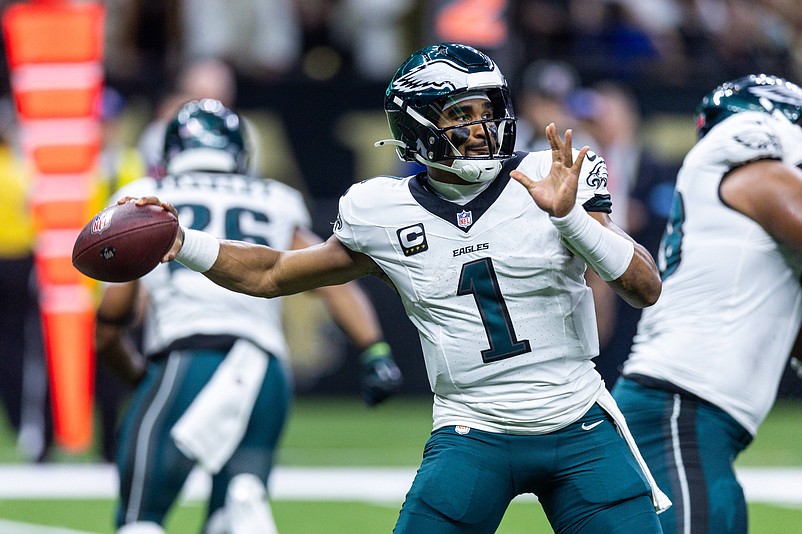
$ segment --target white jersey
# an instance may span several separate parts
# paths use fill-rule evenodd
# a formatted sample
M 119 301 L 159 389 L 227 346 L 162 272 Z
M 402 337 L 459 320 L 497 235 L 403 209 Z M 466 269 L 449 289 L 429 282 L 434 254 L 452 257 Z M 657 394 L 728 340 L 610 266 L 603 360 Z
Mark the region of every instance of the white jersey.
M 279 249 L 289 249 L 296 229 L 310 227 L 310 217 L 299 191 L 274 180 L 253 178 L 235 174 L 193 172 L 161 179 L 143 178 L 128 185 L 113 197 L 155 195 L 177 208 L 182 226 L 205 231 L 219 238 L 235 239 L 267 245 Z M 230 291 L 214 284 L 201 274 L 189 270 L 175 261 L 159 266 L 141 279 L 149 300 L 144 334 L 145 354 L 152 354 L 164 350 L 174 342 L 195 335 L 230 335 L 248 339 L 280 358 L 286 357 L 287 349 L 281 322 L 281 299 L 257 298 Z
M 516 167 L 536 181 L 547 175 L 552 164 L 550 151 L 520 154 L 506 162 L 498 177 L 479 196 L 463 206 L 442 199 L 428 188 L 425 174 L 404 178 L 379 177 L 353 185 L 341 199 L 335 234 L 348 248 L 371 257 L 395 285 L 409 317 L 418 330 L 434 402 L 434 428 L 450 425 L 464 425 L 488 431 L 521 434 L 547 433 L 571 424 L 588 410 L 605 387 L 591 360 L 599 352 L 593 297 L 584 280 L 585 263 L 562 244 L 559 234 L 544 211 L 537 207 L 526 189 L 508 175 Z M 606 169 L 603 159 L 591 153 L 582 165 L 577 202 L 590 210 L 609 211 L 610 201 L 605 187 Z
M 765 113 L 743 111 L 728 118 L 709 132 L 688 152 L 678 176 L 673 210 L 661 248 L 659 261 L 664 280 L 662 295 L 655 305 L 644 310 L 629 360 L 625 364 L 623 374 L 639 374 L 669 382 L 723 409 L 750 432 L 754 434 L 771 407 L 802 317 L 802 293 L 800 286 L 802 255 L 780 245 L 756 222 L 726 205 L 720 197 L 720 186 L 727 173 L 738 166 L 761 159 L 776 159 L 796 166 L 801 161 L 802 131 L 785 120 L 779 120 Z

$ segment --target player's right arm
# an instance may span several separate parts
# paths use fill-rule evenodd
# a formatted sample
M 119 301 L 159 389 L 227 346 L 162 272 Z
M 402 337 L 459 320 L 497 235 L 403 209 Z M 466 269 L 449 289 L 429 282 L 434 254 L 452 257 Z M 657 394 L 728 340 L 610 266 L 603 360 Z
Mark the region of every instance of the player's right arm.
M 375 263 L 365 255 L 351 251 L 333 236 L 323 243 L 298 250 L 281 251 L 264 246 L 240 241 L 218 240 L 219 248 L 209 262 L 209 267 L 199 271 L 215 283 L 230 290 L 250 295 L 268 298 L 292 294 L 324 286 L 341 284 L 371 274 L 382 275 L 381 271 Z M 126 197 L 117 202 L 135 200 L 137 205 L 153 204 L 158 205 L 178 216 L 177 212 L 173 206 L 153 196 L 134 199 Z M 177 235 L 173 245 L 165 256 L 163 262 L 175 260 L 185 243 L 185 234 L 182 230 Z M 210 234 L 195 233 L 203 242 L 200 247 L 210 243 Z
M 376 267 L 372 260 L 361 254 L 353 252 L 343 245 L 337 238 L 333 236 L 323 243 L 299 250 L 280 251 L 263 246 L 240 241 L 220 241 L 220 248 L 217 259 L 210 270 L 202 273 L 215 283 L 231 290 L 256 296 L 273 297 L 297 293 L 325 286 L 342 284 L 372 273 Z
M 802 170 L 777 160 L 761 160 L 744 165 L 730 172 L 722 181 L 720 188 L 721 197 L 729 206 L 757 222 L 778 242 L 795 249 L 802 250 Z

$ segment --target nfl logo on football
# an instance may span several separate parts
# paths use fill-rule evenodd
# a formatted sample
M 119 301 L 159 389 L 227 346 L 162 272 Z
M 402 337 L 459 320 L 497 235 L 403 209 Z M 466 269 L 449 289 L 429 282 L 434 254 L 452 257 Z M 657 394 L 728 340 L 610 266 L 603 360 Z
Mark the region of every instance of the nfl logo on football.
M 109 227 L 112 218 L 113 210 L 105 210 L 98 214 L 92 222 L 91 231 L 92 234 L 99 234 L 107 228 Z
M 470 227 L 473 221 L 472 218 L 472 211 L 463 211 L 458 213 L 457 214 L 457 222 L 459 227 L 464 228 Z

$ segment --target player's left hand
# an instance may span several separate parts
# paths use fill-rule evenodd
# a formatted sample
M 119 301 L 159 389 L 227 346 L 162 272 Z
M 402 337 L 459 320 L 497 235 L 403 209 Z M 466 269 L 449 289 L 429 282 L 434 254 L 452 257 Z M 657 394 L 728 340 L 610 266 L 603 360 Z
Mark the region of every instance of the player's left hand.
M 371 345 L 360 354 L 361 382 L 361 396 L 366 405 L 372 407 L 382 402 L 399 391 L 403 383 L 402 373 L 393 359 L 390 347 L 386 342 L 380 341 Z
M 139 206 L 150 204 L 159 206 L 171 213 L 178 219 L 178 213 L 176 209 L 172 204 L 162 201 L 157 197 L 153 196 L 137 197 L 126 196 L 117 200 L 117 204 L 122 204 L 130 201 Z M 183 245 L 184 234 L 183 230 L 176 232 L 175 239 L 171 247 L 160 262 L 165 263 L 174 260 Z
M 514 179 L 526 187 L 536 204 L 550 215 L 558 218 L 563 217 L 572 209 L 575 203 L 578 186 L 578 180 L 582 164 L 589 149 L 586 145 L 582 148 L 574 160 L 572 145 L 572 130 L 566 130 L 563 142 L 557 131 L 555 124 L 551 123 L 546 128 L 545 132 L 550 144 L 552 156 L 552 164 L 549 174 L 539 181 L 534 181 L 518 170 L 513 170 L 509 175 Z

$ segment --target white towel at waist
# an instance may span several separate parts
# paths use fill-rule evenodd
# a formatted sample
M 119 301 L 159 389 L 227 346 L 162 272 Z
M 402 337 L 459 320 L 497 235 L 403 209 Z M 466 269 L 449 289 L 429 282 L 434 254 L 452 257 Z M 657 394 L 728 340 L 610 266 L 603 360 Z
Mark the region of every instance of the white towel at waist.
M 177 446 L 187 457 L 196 461 L 203 468 L 211 474 L 217 473 L 228 460 L 240 442 L 247 428 L 256 398 L 260 391 L 268 365 L 268 356 L 263 350 L 246 340 L 238 340 L 210 379 L 186 411 L 171 429 L 171 435 Z
M 653 505 L 658 514 L 668 509 L 672 504 L 670 500 L 658 487 L 636 444 L 634 439 L 629 430 L 623 415 L 609 391 L 605 388 L 597 400 L 598 405 L 609 413 L 615 422 L 619 433 L 624 438 L 637 462 L 644 474 L 651 489 Z

